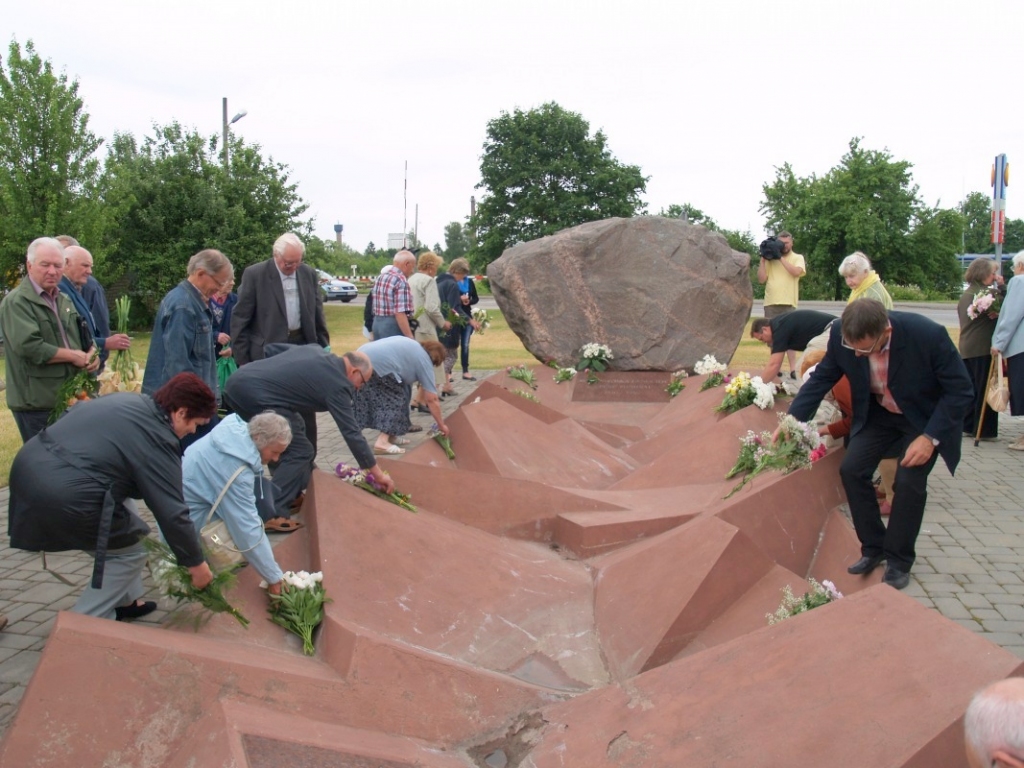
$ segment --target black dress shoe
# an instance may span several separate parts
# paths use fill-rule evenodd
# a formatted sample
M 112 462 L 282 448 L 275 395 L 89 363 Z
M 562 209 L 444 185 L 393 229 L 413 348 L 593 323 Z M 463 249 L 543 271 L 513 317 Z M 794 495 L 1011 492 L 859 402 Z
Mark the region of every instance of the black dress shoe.
M 847 568 L 849 574 L 856 575 L 867 574 L 874 570 L 886 557 L 882 554 L 871 556 L 864 556 Z
M 151 613 L 157 608 L 157 603 L 152 601 L 147 601 L 140 605 L 135 602 L 127 606 L 115 607 L 115 615 L 117 621 L 131 620 L 142 617 Z
M 883 578 L 883 583 L 887 584 L 898 590 L 901 590 L 908 586 L 910 581 L 910 576 L 909 572 L 903 571 L 891 565 L 887 565 Z

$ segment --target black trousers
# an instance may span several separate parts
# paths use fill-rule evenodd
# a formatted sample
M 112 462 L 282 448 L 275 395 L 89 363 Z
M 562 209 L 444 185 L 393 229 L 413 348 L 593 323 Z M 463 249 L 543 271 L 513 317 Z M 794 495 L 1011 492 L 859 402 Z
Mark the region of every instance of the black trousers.
M 45 410 L 33 411 L 25 410 L 27 411 L 12 411 L 12 415 L 24 443 L 27 442 L 46 427 L 49 418 L 50 412 Z
M 916 558 L 915 544 L 922 522 L 927 499 L 927 479 L 939 455 L 936 449 L 928 463 L 915 467 L 898 466 L 895 481 L 895 493 L 888 526 L 883 524 L 872 480 L 873 474 L 881 458 L 898 455 L 901 461 L 909 444 L 921 434 L 902 414 L 894 414 L 879 405 L 876 398 L 871 396 L 866 426 L 850 439 L 840 472 L 863 555 L 871 557 L 884 554 L 890 566 L 909 572 Z

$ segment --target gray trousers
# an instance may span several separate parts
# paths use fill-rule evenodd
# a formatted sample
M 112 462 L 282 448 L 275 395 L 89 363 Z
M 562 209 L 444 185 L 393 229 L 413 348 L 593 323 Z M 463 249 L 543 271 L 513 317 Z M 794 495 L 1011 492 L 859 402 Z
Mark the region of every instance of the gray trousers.
M 147 560 L 146 550 L 141 541 L 136 544 L 125 548 L 107 550 L 101 589 L 87 587 L 71 610 L 75 612 L 100 618 L 115 619 L 115 608 L 130 605 L 145 593 L 142 574 Z

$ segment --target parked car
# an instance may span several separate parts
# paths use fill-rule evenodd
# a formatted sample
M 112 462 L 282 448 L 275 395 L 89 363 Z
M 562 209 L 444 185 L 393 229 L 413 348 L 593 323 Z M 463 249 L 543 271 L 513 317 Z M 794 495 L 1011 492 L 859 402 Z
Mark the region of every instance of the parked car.
M 331 278 L 320 283 L 321 288 L 324 293 L 324 300 L 327 301 L 334 299 L 338 299 L 344 303 L 350 302 L 356 298 L 358 292 L 355 285 L 347 281 L 336 278 Z

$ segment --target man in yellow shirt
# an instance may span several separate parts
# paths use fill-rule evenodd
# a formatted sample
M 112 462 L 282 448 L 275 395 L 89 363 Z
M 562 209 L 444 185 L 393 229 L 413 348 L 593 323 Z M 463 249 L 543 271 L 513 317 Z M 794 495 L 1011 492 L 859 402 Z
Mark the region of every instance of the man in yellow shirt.
M 765 284 L 764 315 L 769 320 L 797 309 L 799 294 L 799 280 L 806 274 L 805 257 L 792 251 L 793 239 L 791 233 L 784 231 L 776 236 L 782 245 L 782 256 L 778 259 L 768 260 L 763 257 L 760 258 L 757 275 L 759 283 Z M 790 349 L 787 353 L 791 377 L 796 378 L 796 352 Z

